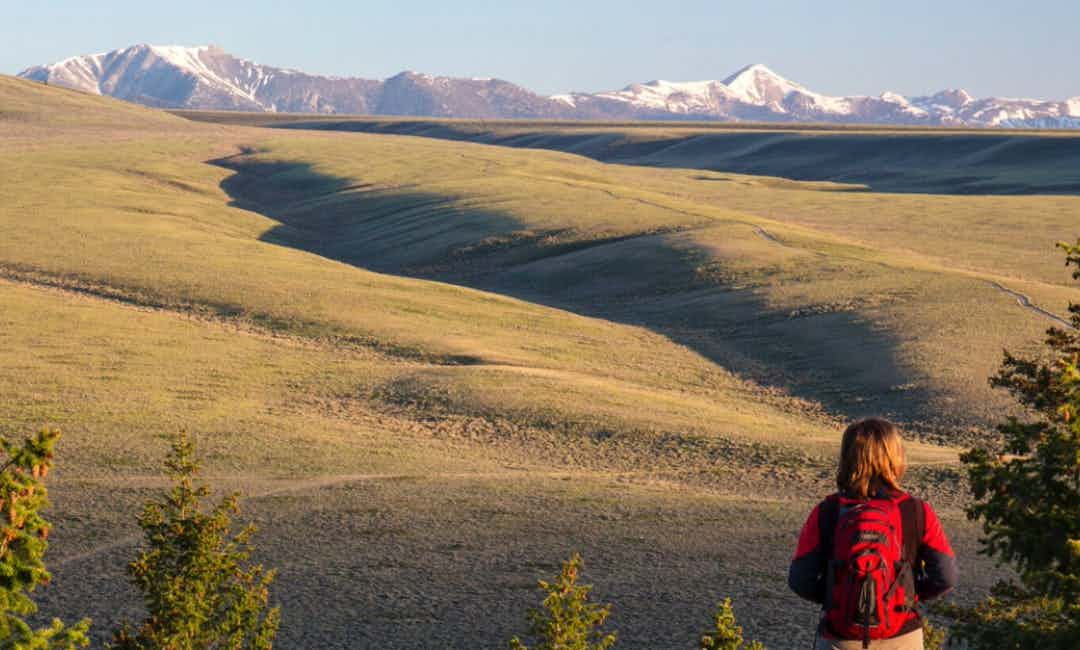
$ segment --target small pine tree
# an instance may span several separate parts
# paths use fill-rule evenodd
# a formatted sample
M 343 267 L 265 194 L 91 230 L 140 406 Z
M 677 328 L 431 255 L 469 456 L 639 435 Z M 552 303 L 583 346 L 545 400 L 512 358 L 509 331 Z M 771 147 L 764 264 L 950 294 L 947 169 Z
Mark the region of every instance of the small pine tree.
M 744 640 L 742 627 L 738 625 L 731 604 L 731 598 L 727 598 L 719 604 L 715 615 L 713 629 L 702 636 L 699 646 L 701 650 L 765 650 L 764 645 L 757 641 L 752 641 L 748 643 Z
M 606 650 L 616 643 L 615 633 L 606 633 L 601 629 L 610 613 L 611 605 L 600 605 L 588 602 L 592 586 L 576 584 L 582 564 L 581 556 L 575 553 L 563 566 L 560 574 L 555 582 L 539 581 L 539 588 L 547 594 L 540 609 L 535 609 L 529 612 L 530 632 L 536 643 L 533 650 Z M 516 635 L 510 642 L 510 650 L 530 650 Z
M 43 480 L 51 468 L 55 445 L 60 435 L 59 431 L 44 429 L 19 445 L 0 439 L 0 448 L 7 460 L 0 470 L 0 648 L 24 650 L 70 650 L 88 645 L 89 619 L 67 628 L 60 620 L 54 620 L 50 626 L 35 630 L 22 618 L 36 612 L 37 608 L 28 595 L 36 586 L 49 583 L 50 578 L 43 561 L 50 526 L 39 513 L 49 505 Z
M 126 650 L 189 650 L 226 647 L 232 650 L 269 650 L 279 627 L 280 608 L 267 609 L 269 596 L 268 588 L 275 575 L 275 571 L 264 571 L 261 565 L 247 566 L 251 552 L 250 539 L 255 527 L 249 526 L 233 535 L 231 516 L 238 513 L 238 495 L 230 495 L 208 511 L 202 503 L 210 491 L 206 484 L 195 481 L 200 467 L 194 456 L 194 444 L 187 435 L 181 434 L 175 439 L 165 464 L 168 476 L 175 482 L 171 491 L 159 499 L 147 503 L 139 519 L 148 547 L 128 568 L 133 583 L 142 592 L 149 615 L 137 630 L 127 623 L 115 632 L 111 647 Z
M 932 624 L 924 616 L 923 620 L 924 650 L 943 650 L 946 646 L 946 631 Z
M 990 384 L 1008 390 L 1031 414 L 1026 421 L 1011 417 L 999 427 L 1002 439 L 996 448 L 981 447 L 963 453 L 975 501 L 968 511 L 969 519 L 982 519 L 984 535 L 981 552 L 1018 569 L 1019 581 L 1001 582 L 992 589 L 990 597 L 973 609 L 950 607 L 947 612 L 958 620 L 951 628 L 952 637 L 966 641 L 971 648 L 1073 650 L 1080 647 L 1080 305 L 1074 304 L 1069 307 L 1074 329 L 1050 328 L 1046 342 L 1047 358 L 1022 358 L 1005 353 L 1003 365 Z M 1075 246 L 1060 244 L 1066 250 L 1067 264 L 1080 267 L 1080 239 Z M 1072 277 L 1080 280 L 1080 269 Z

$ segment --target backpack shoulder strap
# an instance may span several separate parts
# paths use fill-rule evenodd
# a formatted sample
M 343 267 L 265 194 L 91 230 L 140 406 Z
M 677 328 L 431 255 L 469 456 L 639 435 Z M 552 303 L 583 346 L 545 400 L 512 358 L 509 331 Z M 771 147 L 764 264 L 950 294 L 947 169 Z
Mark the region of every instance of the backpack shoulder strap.
M 909 495 L 899 501 L 898 506 L 900 510 L 902 527 L 902 559 L 913 565 L 916 559 L 919 547 L 925 532 L 925 508 L 922 501 L 915 497 Z
M 839 514 L 839 496 L 834 494 L 827 497 L 823 500 L 819 506 L 818 517 L 818 524 L 820 539 L 820 548 L 828 557 L 832 556 L 834 536 Z
M 819 505 L 818 516 L 818 522 L 820 551 L 824 556 L 824 566 L 825 590 L 823 602 L 822 626 L 825 626 L 825 614 L 834 607 L 833 595 L 835 576 L 832 559 L 833 555 L 834 538 L 839 516 L 839 494 L 827 496 Z

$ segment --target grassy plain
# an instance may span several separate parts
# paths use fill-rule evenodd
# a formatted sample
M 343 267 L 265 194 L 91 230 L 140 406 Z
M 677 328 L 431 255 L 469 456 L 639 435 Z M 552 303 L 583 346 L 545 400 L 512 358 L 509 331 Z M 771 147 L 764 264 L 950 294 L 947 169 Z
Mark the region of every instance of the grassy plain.
M 815 613 L 785 591 L 786 563 L 807 507 L 827 489 L 839 426 L 848 416 L 882 411 L 904 420 L 911 430 L 912 488 L 934 499 L 964 558 L 966 598 L 996 575 L 974 557 L 974 530 L 961 519 L 954 446 L 982 432 L 1007 406 L 984 386 L 1003 346 L 1022 347 L 1050 323 L 991 284 L 1019 290 L 1050 310 L 1080 298 L 1053 257 L 1052 241 L 1073 236 L 1080 200 L 1069 196 L 975 197 L 850 193 L 835 185 L 694 170 L 612 165 L 569 154 L 389 135 L 287 131 L 191 122 L 162 113 L 0 76 L 0 433 L 13 436 L 48 422 L 66 430 L 54 484 L 53 584 L 42 592 L 45 614 L 92 614 L 98 635 L 138 607 L 122 578 L 140 501 L 161 483 L 157 466 L 171 431 L 194 431 L 215 487 L 245 490 L 263 560 L 283 569 L 275 595 L 285 603 L 282 647 L 497 647 L 522 628 L 524 608 L 535 601 L 534 579 L 552 573 L 571 550 L 582 550 L 598 597 L 614 601 L 625 648 L 690 647 L 716 600 L 731 594 L 749 631 L 781 648 L 807 645 Z
M 605 162 L 732 172 L 816 181 L 825 180 L 858 184 L 876 191 L 951 194 L 1077 194 L 1080 190 L 1080 137 L 1070 130 L 1016 130 L 858 125 L 679 122 L 565 122 L 514 120 L 468 120 L 191 111 L 173 111 L 178 115 L 210 123 L 418 136 L 526 148 L 548 149 L 586 156 Z

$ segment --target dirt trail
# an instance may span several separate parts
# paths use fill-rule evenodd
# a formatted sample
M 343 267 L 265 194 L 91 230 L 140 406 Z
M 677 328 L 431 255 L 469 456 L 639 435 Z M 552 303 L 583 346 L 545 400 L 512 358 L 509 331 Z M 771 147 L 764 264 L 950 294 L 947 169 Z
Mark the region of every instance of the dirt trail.
M 1067 329 L 1076 329 L 1068 320 L 1054 313 L 1035 305 L 1031 299 L 1026 295 L 1007 287 L 996 281 L 990 280 L 985 280 L 988 284 L 997 290 L 1014 298 L 1018 305 L 1032 312 L 1049 319 Z M 782 246 L 787 246 L 771 233 L 760 226 L 756 226 L 755 229 L 756 234 L 772 242 Z
M 407 479 L 430 480 L 487 480 L 518 479 L 526 476 L 532 478 L 561 478 L 580 475 L 580 472 L 560 471 L 538 471 L 522 469 L 496 472 L 419 473 L 374 473 L 325 476 L 300 480 L 244 497 L 243 502 L 350 484 L 365 481 L 390 481 Z M 61 568 L 98 557 L 115 550 L 136 544 L 143 539 L 142 533 L 126 536 L 88 550 L 59 559 L 51 564 L 55 567 Z M 590 476 L 611 478 L 637 474 L 633 472 L 590 472 Z M 139 477 L 145 480 L 166 484 L 163 479 L 154 479 L 150 477 Z
M 411 475 L 400 473 L 393 474 L 351 474 L 302 480 L 246 497 L 242 500 L 248 501 L 304 491 L 310 489 L 318 489 L 367 480 L 391 480 L 404 478 Z M 113 550 L 135 544 L 144 538 L 142 534 L 136 534 L 127 536 L 80 553 L 65 557 L 56 561 L 53 566 L 62 567 L 91 559 L 108 553 Z M 148 479 L 152 481 L 166 484 L 160 479 Z
M 283 485 L 243 497 L 241 501 L 251 501 L 302 492 L 346 485 L 359 482 L 394 481 L 413 479 L 423 481 L 477 481 L 535 479 L 549 479 L 554 480 L 586 477 L 590 479 L 633 479 L 648 476 L 648 471 L 596 471 L 542 470 L 524 468 L 482 472 L 369 473 L 323 476 L 289 482 Z M 137 544 L 144 538 L 141 533 L 126 536 L 79 553 L 56 560 L 51 566 L 61 568 L 105 555 L 112 551 Z M 788 500 L 765 496 L 749 496 L 737 493 L 716 492 L 711 495 L 719 499 L 730 499 L 742 502 L 783 503 Z M 686 486 L 650 476 L 648 480 L 638 484 L 644 486 L 685 488 Z M 144 482 L 159 483 L 163 486 L 167 484 L 167 480 L 157 477 L 137 477 Z
M 1029 297 L 1021 293 L 1011 289 L 995 281 L 986 281 L 993 287 L 999 291 L 1013 297 L 1020 306 L 1042 316 L 1047 318 L 1068 329 L 1075 329 L 1070 322 L 1054 313 L 1044 309 L 1034 304 Z
M 302 480 L 283 486 L 245 497 L 243 501 L 248 501 L 304 491 L 310 489 L 317 489 L 336 486 L 366 480 L 388 480 L 401 479 L 409 474 L 353 474 Z M 114 550 L 136 544 L 143 539 L 142 533 L 127 536 L 80 553 L 65 557 L 53 563 L 55 567 L 64 567 L 104 555 Z
M 778 238 L 771 233 L 760 226 L 755 226 L 755 232 L 762 237 L 772 242 L 782 245 L 784 245 Z

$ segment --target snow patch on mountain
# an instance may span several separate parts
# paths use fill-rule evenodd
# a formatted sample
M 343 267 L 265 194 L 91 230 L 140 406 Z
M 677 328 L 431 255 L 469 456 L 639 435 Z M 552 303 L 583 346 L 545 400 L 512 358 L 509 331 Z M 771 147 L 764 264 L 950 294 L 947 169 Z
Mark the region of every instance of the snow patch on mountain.
M 655 80 L 642 84 L 632 84 L 619 91 L 614 91 L 595 94 L 596 98 L 625 103 L 637 107 L 655 111 L 675 113 L 684 115 L 705 113 L 714 109 L 722 103 L 731 100 L 730 92 L 720 82 L 712 81 L 684 82 L 673 82 L 662 80 Z
M 214 52 L 224 54 L 222 50 L 208 46 L 191 47 L 175 46 L 149 46 L 150 50 L 159 58 L 194 76 L 201 82 L 241 96 L 264 109 L 272 108 L 262 103 L 255 95 L 264 80 L 264 74 L 261 68 L 241 59 L 232 59 L 240 64 L 244 80 L 235 75 L 231 78 L 227 78 L 208 64 L 203 57 L 210 57 Z
M 199 57 L 202 52 L 210 50 L 209 46 L 186 47 L 180 46 L 146 46 L 155 54 L 166 61 L 196 74 L 204 74 L 213 76 L 213 72 L 209 70 Z
M 805 87 L 785 79 L 762 64 L 753 64 L 738 71 L 722 81 L 723 85 L 737 98 L 749 104 L 766 105 L 771 102 L 780 102 L 791 93 L 796 92 L 811 94 Z

